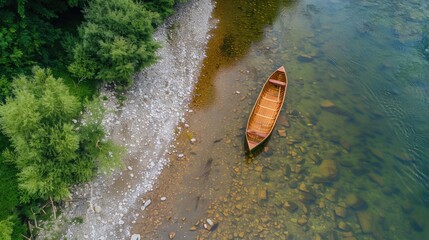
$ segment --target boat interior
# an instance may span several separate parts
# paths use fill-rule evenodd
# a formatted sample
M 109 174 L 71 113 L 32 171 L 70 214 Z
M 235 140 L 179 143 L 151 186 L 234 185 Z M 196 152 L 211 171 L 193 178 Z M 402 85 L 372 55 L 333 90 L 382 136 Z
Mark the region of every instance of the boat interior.
M 257 101 L 254 109 L 253 114 L 250 118 L 247 133 L 247 137 L 249 144 L 254 145 L 258 144 L 266 138 L 271 132 L 274 125 L 283 102 L 284 94 L 286 90 L 286 80 L 282 72 L 277 72 L 272 75 L 267 84 L 265 84 L 260 96 Z

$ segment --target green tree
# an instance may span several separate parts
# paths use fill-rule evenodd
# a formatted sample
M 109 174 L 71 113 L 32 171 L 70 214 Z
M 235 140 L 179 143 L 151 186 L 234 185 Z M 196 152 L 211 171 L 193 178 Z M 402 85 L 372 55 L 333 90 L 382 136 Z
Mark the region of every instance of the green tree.
M 0 0 L 0 101 L 3 101 L 8 94 L 12 77 L 24 73 L 30 72 L 32 66 L 36 64 L 41 64 L 49 66 L 64 64 L 59 60 L 66 55 L 61 43 L 67 35 L 63 29 L 68 27 L 68 23 L 63 17 L 69 11 L 82 5 L 83 0 L 34 0 L 30 1 L 24 0 Z M 67 30 L 76 31 L 79 21 L 75 21 L 74 26 Z M 74 13 L 74 18 L 80 19 Z
M 94 175 L 97 166 L 114 165 L 119 165 L 120 153 L 119 148 L 104 139 L 104 132 L 101 126 L 102 111 L 98 110 L 93 116 L 82 119 L 80 112 L 82 108 L 77 98 L 69 94 L 68 90 L 61 80 L 53 77 L 50 71 L 35 67 L 33 71 L 33 76 L 27 77 L 22 75 L 13 81 L 13 98 L 8 98 L 5 105 L 0 106 L 0 121 L 3 132 L 10 138 L 11 148 L 3 153 L 6 159 L 16 165 L 18 172 L 18 187 L 22 192 L 21 201 L 27 202 L 33 199 L 47 199 L 52 198 L 57 201 L 69 196 L 69 187 L 73 184 L 90 180 Z M 94 111 L 102 106 L 96 107 L 93 102 L 88 111 Z
M 145 8 L 153 12 L 155 12 L 159 13 L 162 18 L 164 19 L 173 13 L 173 9 L 175 2 L 174 0 L 143 0 Z
M 12 239 L 11 234 L 12 236 L 14 224 L 11 217 L 8 218 L 0 221 L 0 240 L 10 240 Z
M 160 19 L 159 14 L 146 10 L 142 4 L 131 0 L 92 0 L 84 12 L 85 22 L 79 30 L 81 42 L 77 44 L 73 50 L 74 59 L 69 69 L 73 74 L 82 79 L 96 79 L 100 81 L 114 82 L 127 87 L 131 82 L 132 75 L 144 67 L 149 65 L 156 60 L 156 51 L 159 46 L 153 39 L 152 35 L 154 30 L 155 23 L 159 23 Z

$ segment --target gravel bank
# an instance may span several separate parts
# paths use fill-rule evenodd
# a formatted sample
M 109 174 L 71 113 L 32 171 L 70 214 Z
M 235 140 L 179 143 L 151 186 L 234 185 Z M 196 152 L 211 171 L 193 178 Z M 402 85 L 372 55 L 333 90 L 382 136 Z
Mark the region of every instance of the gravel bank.
M 157 30 L 155 37 L 163 46 L 158 53 L 160 59 L 158 63 L 138 74 L 134 87 L 127 93 L 127 99 L 122 107 L 119 107 L 111 92 L 105 90 L 104 95 L 109 96 L 109 101 L 105 103 L 108 113 L 104 121 L 106 129 L 110 138 L 127 148 L 127 155 L 125 161 L 125 168 L 121 171 L 114 171 L 111 175 L 102 174 L 92 183 L 81 186 L 75 188 L 72 202 L 68 203 L 62 210 L 63 214 L 52 231 L 63 233 L 61 238 L 74 239 L 128 239 L 132 234 L 130 230 L 133 223 L 144 214 L 143 208 L 144 204 L 144 194 L 151 190 L 157 177 L 168 162 L 168 154 L 181 154 L 167 152 L 174 148 L 173 143 L 178 123 L 186 121 L 183 117 L 188 107 L 192 92 L 200 71 L 211 23 L 211 14 L 213 6 L 210 0 L 191 0 L 178 8 L 176 14 Z M 43 239 L 47 236 L 53 236 L 51 232 L 41 234 L 39 238 Z M 67 224 L 72 218 L 79 222 L 83 219 L 83 223 Z

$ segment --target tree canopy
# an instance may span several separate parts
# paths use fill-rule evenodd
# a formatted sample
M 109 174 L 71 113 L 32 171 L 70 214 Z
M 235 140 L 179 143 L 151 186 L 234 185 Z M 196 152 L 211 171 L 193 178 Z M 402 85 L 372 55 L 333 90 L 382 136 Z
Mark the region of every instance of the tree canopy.
M 0 221 L 0 239 L 3 240 L 12 240 L 12 238 L 11 236 L 13 232 L 14 223 L 11 220 L 12 217 L 10 217 L 6 219 Z
M 24 202 L 34 199 L 48 199 L 61 200 L 69 195 L 69 187 L 73 184 L 89 180 L 93 177 L 97 164 L 106 165 L 119 163 L 119 151 L 112 143 L 104 140 L 104 134 L 99 113 L 95 112 L 92 117 L 85 119 L 86 123 L 81 123 L 80 103 L 75 96 L 69 94 L 67 87 L 63 84 L 61 79 L 57 79 L 52 76 L 49 70 L 34 68 L 32 77 L 20 76 L 13 83 L 13 98 L 8 98 L 5 105 L 0 106 L 0 121 L 3 132 L 10 138 L 11 148 L 4 152 L 5 158 L 16 165 L 18 171 L 18 186 L 23 193 L 21 197 Z M 90 111 L 96 109 L 92 107 Z
M 61 46 L 66 36 L 60 25 L 55 22 L 68 10 L 84 1 L 81 0 L 70 0 L 66 1 L 60 0 L 34 0 L 30 1 L 20 0 L 0 0 L 0 100 L 5 100 L 3 99 L 11 93 L 10 84 L 12 77 L 18 74 L 26 73 L 30 72 L 32 66 L 39 64 L 45 65 L 51 65 L 60 63 L 59 58 L 63 57 L 65 53 Z
M 129 0 L 92 0 L 88 5 L 84 12 L 85 21 L 79 30 L 80 41 L 73 50 L 73 61 L 69 67 L 69 70 L 78 77 L 84 79 L 97 79 L 101 81 L 114 82 L 125 86 L 129 85 L 133 74 L 152 63 L 157 59 L 155 53 L 159 46 L 153 39 L 154 25 L 160 21 L 160 15 L 154 12 L 148 11 L 143 4 Z
M 0 190 L 0 239 L 21 239 L 26 233 L 27 220 L 37 218 L 32 211 L 39 205 L 44 204 L 43 200 L 52 197 L 56 201 L 68 195 L 68 187 L 72 184 L 89 180 L 94 174 L 97 168 L 107 168 L 118 164 L 121 150 L 111 142 L 105 140 L 101 120 L 103 116 L 103 110 L 98 99 L 90 102 L 82 100 L 91 97 L 97 90 L 98 84 L 104 82 L 114 82 L 120 87 L 129 85 L 132 80 L 132 75 L 156 60 L 155 50 L 160 47 L 152 37 L 154 28 L 173 12 L 174 0 L 31 0 L 0 0 L 0 105 L 0 122 L 2 131 L 0 137 L 0 179 L 2 183 Z M 35 65 L 51 68 L 56 76 L 61 76 L 64 80 L 54 78 L 48 70 L 38 68 L 31 69 Z M 89 114 L 80 114 L 84 107 Z

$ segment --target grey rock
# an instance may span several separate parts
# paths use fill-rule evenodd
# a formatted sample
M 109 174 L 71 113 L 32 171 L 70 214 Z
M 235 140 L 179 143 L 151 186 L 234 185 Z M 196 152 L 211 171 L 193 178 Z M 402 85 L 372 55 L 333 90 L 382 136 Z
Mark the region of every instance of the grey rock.
M 141 210 L 145 210 L 151 203 L 152 202 L 151 199 L 148 199 L 148 200 L 144 202 L 143 207 L 142 205 Z
M 140 234 L 134 234 L 132 235 L 130 240 L 141 240 L 141 238 Z

